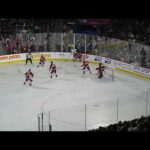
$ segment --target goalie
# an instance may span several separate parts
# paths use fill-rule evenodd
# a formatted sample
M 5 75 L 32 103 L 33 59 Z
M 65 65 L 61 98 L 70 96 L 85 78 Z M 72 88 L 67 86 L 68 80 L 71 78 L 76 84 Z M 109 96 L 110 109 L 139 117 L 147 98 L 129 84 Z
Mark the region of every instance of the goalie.
M 99 66 L 95 69 L 99 71 L 97 72 L 98 78 L 102 78 L 103 76 L 104 69 L 105 67 L 101 64 L 103 63 L 99 63 Z
M 80 51 L 79 53 L 76 51 L 74 51 L 73 54 L 73 62 L 77 62 L 77 61 L 81 62 L 82 60 L 82 53 Z

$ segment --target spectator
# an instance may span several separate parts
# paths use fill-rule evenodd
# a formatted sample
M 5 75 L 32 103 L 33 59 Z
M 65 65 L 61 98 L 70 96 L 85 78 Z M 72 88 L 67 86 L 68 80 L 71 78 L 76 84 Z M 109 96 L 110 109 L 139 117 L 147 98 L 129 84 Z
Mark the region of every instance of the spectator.
M 124 131 L 129 132 L 136 132 L 134 131 L 138 132 L 136 131 L 141 132 L 150 131 L 150 116 L 146 117 L 141 116 L 141 118 L 136 119 L 129 121 L 125 121 L 123 122 L 119 121 L 119 123 L 115 124 L 110 124 L 109 126 L 105 127 L 99 127 L 98 129 L 94 129 L 91 131 L 99 131 L 101 132 L 106 131 L 104 132 L 108 131 L 110 132 L 113 131 L 120 132 Z

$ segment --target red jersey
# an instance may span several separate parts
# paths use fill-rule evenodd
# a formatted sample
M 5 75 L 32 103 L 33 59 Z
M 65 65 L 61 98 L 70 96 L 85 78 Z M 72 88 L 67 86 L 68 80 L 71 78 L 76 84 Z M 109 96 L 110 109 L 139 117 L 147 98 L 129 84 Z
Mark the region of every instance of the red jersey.
M 77 56 L 80 61 L 81 61 L 82 57 L 82 53 L 78 53 Z
M 54 64 L 53 63 L 51 68 L 52 70 L 56 70 L 56 65 Z
M 51 61 L 49 68 L 49 70 L 51 70 L 54 63 Z
M 82 63 L 81 67 L 84 66 L 85 66 L 86 60 L 83 60 L 83 65 Z
M 89 66 L 89 62 L 88 61 L 84 61 L 83 66 L 85 67 Z
M 100 64 L 99 64 L 98 68 L 95 69 L 102 72 L 104 71 L 104 66 Z
M 34 74 L 32 72 L 28 71 L 25 73 L 26 78 L 29 78 L 34 76 Z

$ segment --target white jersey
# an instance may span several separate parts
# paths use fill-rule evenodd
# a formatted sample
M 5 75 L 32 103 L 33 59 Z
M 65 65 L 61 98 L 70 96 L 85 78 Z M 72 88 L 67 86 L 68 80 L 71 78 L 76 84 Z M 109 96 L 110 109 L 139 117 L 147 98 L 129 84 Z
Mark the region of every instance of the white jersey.
M 32 55 L 31 54 L 27 54 L 26 57 L 27 58 L 32 58 Z

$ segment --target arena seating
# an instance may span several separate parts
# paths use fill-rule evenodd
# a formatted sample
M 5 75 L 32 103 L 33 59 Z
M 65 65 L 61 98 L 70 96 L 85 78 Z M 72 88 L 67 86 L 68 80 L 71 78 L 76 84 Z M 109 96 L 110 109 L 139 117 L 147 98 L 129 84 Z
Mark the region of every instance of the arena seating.
M 116 124 L 112 124 L 106 127 L 100 127 L 97 129 L 89 130 L 92 131 L 104 132 L 109 131 L 107 132 L 111 131 L 124 132 L 124 131 L 127 132 L 143 132 L 150 131 L 150 116 L 144 117 L 145 116 L 141 116 L 141 118 L 134 119 L 130 121 L 118 121 L 120 122 Z

